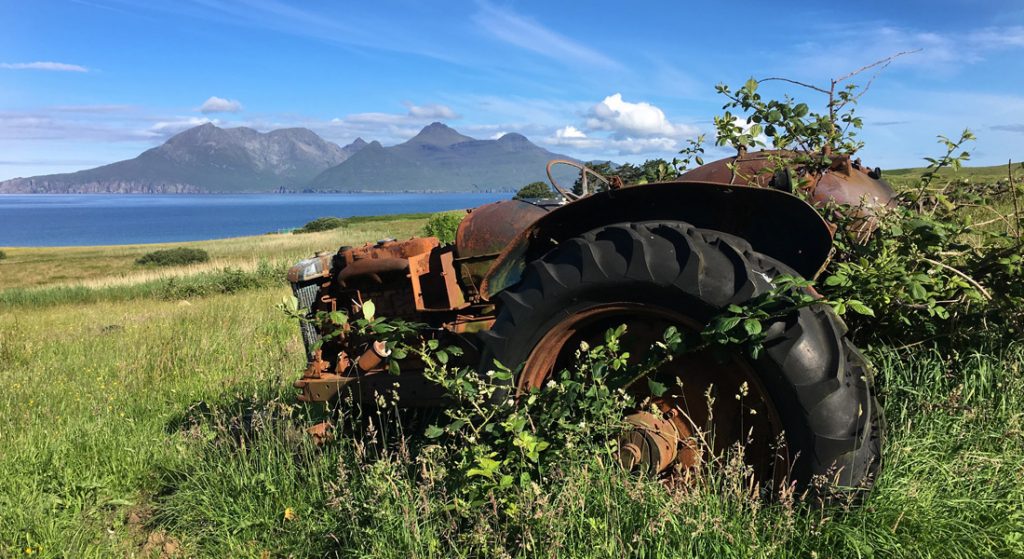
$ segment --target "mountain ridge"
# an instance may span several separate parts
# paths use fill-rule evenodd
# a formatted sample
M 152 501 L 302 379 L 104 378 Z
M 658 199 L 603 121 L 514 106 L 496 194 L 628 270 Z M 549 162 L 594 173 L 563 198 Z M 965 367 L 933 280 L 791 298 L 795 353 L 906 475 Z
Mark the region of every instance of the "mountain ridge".
M 509 133 L 492 140 L 481 140 L 466 136 L 440 122 L 434 122 L 424 128 L 410 140 L 390 147 L 371 144 L 344 162 L 324 171 L 308 183 L 306 190 L 320 192 L 358 191 L 367 192 L 414 191 L 513 191 L 530 182 L 546 180 L 545 164 L 552 159 L 575 159 L 568 156 L 551 152 L 534 144 L 521 134 Z M 572 182 L 576 176 L 571 170 L 557 169 L 558 180 Z M 394 188 L 400 184 L 407 188 Z
M 521 134 L 510 133 L 494 140 L 479 140 L 463 134 L 441 122 L 433 122 L 407 141 L 391 146 L 358 138 L 343 148 L 305 128 L 285 128 L 262 132 L 247 127 L 221 128 L 209 122 L 177 133 L 159 146 L 144 151 L 134 158 L 80 171 L 0 181 L 0 193 L 251 193 L 284 192 L 423 192 L 512 191 L 530 182 L 546 179 L 545 166 L 549 159 L 573 159 L 537 146 Z M 558 179 L 572 181 L 571 171 L 559 171 Z
M 361 139 L 343 147 L 323 139 L 313 131 L 302 128 L 277 129 L 264 133 L 246 127 L 224 128 L 208 123 L 178 133 L 159 146 L 147 150 L 134 158 L 80 171 L 13 179 L 0 182 L 0 193 L 168 193 L 267 192 L 286 184 L 301 185 L 324 170 L 340 163 L 364 147 L 366 143 Z

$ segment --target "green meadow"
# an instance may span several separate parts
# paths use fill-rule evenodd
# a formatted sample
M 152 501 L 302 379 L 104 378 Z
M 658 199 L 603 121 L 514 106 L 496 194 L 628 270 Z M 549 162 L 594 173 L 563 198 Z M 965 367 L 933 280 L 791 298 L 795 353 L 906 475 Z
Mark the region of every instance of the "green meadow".
M 792 495 L 766 502 L 753 495 L 743 474 L 728 469 L 703 472 L 689 487 L 666 488 L 655 481 L 626 475 L 599 451 L 566 463 L 528 490 L 523 488 L 503 510 L 484 502 L 468 516 L 455 505 L 439 450 L 392 433 L 384 446 L 373 433 L 352 433 L 318 449 L 302 433 L 315 420 L 296 401 L 292 385 L 305 363 L 297 326 L 276 306 L 290 295 L 282 274 L 288 264 L 312 252 L 389 237 L 407 237 L 421 232 L 425 216 L 351 223 L 339 229 L 301 235 L 273 235 L 173 245 L 71 248 L 8 248 L 0 266 L 0 554 L 5 557 L 776 557 L 1024 557 L 1024 345 L 970 348 L 955 365 L 924 348 L 870 347 L 888 420 L 884 468 L 873 493 L 863 504 L 821 507 Z M 133 263 L 143 253 L 172 246 L 203 248 L 211 261 L 178 269 L 147 269 Z

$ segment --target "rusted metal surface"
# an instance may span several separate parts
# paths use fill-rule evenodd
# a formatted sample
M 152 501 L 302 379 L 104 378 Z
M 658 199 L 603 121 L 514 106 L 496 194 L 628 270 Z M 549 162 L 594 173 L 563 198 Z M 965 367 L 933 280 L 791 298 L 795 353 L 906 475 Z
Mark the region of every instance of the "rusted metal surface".
M 416 310 L 421 311 L 447 311 L 463 309 L 468 305 L 462 289 L 458 282 L 458 276 L 455 269 L 453 247 L 446 247 L 426 253 L 410 257 L 410 278 L 415 298 Z
M 452 332 L 491 323 L 475 315 L 458 315 L 455 311 L 468 310 L 463 290 L 458 281 L 453 247 L 442 247 L 435 237 L 403 241 L 387 240 L 354 248 L 344 247 L 332 257 L 322 254 L 293 268 L 294 285 L 314 286 L 317 296 L 311 298 L 305 290 L 301 292 L 308 307 L 308 316 L 315 318 L 319 313 L 341 310 L 352 316 L 359 316 L 363 303 L 373 300 L 379 315 L 421 322 L 424 313 L 439 312 L 438 324 L 452 324 Z M 333 400 L 349 386 L 358 386 L 360 391 L 388 381 L 372 380 L 386 370 L 390 353 L 382 341 L 360 338 L 348 330 L 348 325 L 334 331 L 326 324 L 318 324 L 316 334 L 333 334 L 324 338 L 322 346 L 310 354 L 308 368 L 294 386 L 301 391 L 300 402 L 323 402 Z M 399 363 L 415 371 L 423 366 L 417 360 Z M 309 348 L 310 342 L 304 331 L 304 341 Z
M 380 274 L 392 272 L 398 272 L 407 271 L 410 266 L 409 259 L 405 258 L 387 257 L 380 258 L 369 258 L 355 261 L 347 265 L 338 273 L 337 279 L 343 286 L 347 280 L 354 277 L 367 276 L 379 283 L 383 283 Z
M 308 428 L 306 431 L 316 445 L 320 446 L 334 439 L 333 432 L 334 428 L 333 424 L 328 421 L 324 421 L 316 424 Z
M 387 349 L 386 344 L 380 341 L 374 341 L 370 346 L 356 362 L 356 365 L 362 373 L 369 373 L 381 371 L 385 359 L 390 356 L 391 351 Z
M 619 463 L 627 471 L 642 469 L 647 473 L 656 475 L 667 471 L 676 462 L 678 450 L 692 434 L 688 431 L 682 434 L 672 421 L 647 411 L 639 411 L 629 415 L 624 419 L 627 427 L 620 436 L 618 442 Z
M 391 239 L 379 241 L 375 243 L 369 243 L 361 247 L 354 248 L 350 247 L 343 247 L 338 254 L 341 258 L 340 264 L 342 268 L 362 260 L 385 259 L 407 259 L 412 256 L 425 253 L 439 246 L 439 241 L 433 237 L 418 237 L 403 241 L 398 241 Z
M 306 402 L 324 402 L 330 399 L 349 383 L 354 382 L 354 378 L 331 372 L 331 363 L 323 358 L 322 352 L 318 350 L 314 353 L 314 358 L 309 364 L 302 377 L 292 385 L 300 390 L 299 401 Z
M 806 173 L 798 166 L 793 170 L 809 182 L 805 187 L 814 204 L 823 205 L 830 202 L 855 207 L 861 207 L 867 211 L 891 204 L 896 194 L 889 185 L 881 179 L 880 170 L 867 168 L 859 160 L 851 160 L 847 155 L 833 155 L 829 169 L 820 176 Z M 781 160 L 791 160 L 795 153 L 778 150 L 761 150 L 715 161 L 686 172 L 680 176 L 680 180 L 706 181 L 734 185 L 755 186 L 792 192 L 793 186 L 787 175 L 776 175 L 769 171 Z
M 475 292 L 494 259 L 520 232 L 546 214 L 547 210 L 539 206 L 518 200 L 506 200 L 485 205 L 470 211 L 461 223 L 457 231 L 455 244 L 458 257 L 457 261 L 461 269 L 461 276 L 467 288 Z

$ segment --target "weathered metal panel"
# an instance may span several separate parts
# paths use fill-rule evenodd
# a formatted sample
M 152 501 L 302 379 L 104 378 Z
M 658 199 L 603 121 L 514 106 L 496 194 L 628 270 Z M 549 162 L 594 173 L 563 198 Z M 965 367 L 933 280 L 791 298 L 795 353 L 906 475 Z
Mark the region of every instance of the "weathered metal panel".
M 737 235 L 749 241 L 754 249 L 784 262 L 805 277 L 814 278 L 828 259 L 832 244 L 831 229 L 816 210 L 796 196 L 767 188 L 686 181 L 675 181 L 634 186 L 602 192 L 582 199 L 546 214 L 508 243 L 486 274 L 481 285 L 481 295 L 486 301 L 502 290 L 518 282 L 527 262 L 539 256 L 563 240 L 612 223 L 663 220 L 685 221 L 695 226 Z

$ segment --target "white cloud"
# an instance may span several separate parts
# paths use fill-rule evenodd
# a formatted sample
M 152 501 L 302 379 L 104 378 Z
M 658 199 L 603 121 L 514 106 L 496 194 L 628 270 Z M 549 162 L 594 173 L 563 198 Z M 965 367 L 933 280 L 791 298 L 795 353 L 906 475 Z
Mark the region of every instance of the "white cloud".
M 417 123 L 427 123 L 433 120 L 453 120 L 461 117 L 448 106 L 437 104 L 429 104 L 420 106 L 405 102 L 407 109 L 406 114 L 378 112 L 356 113 L 348 115 L 342 118 L 334 118 L 330 121 L 332 125 L 355 124 L 370 124 L 409 125 Z
M 500 40 L 531 52 L 569 64 L 582 64 L 606 68 L 619 68 L 620 64 L 608 57 L 586 46 L 553 31 L 536 22 L 504 9 L 482 2 L 480 6 L 480 10 L 473 19 L 489 37 Z
M 572 125 L 568 125 L 555 131 L 555 137 L 561 139 L 577 139 L 586 138 L 586 134 Z
M 631 137 L 665 137 L 676 138 L 697 134 L 697 129 L 693 126 L 671 123 L 660 108 L 649 103 L 641 102 L 635 103 L 624 101 L 620 93 L 615 93 L 592 107 L 585 122 L 588 129 L 595 130 L 606 130 L 619 139 Z
M 508 132 L 504 131 L 500 131 L 491 135 L 489 139 L 493 140 L 497 140 L 499 139 L 508 133 Z
M 156 138 L 166 138 L 185 130 L 193 127 L 208 123 L 219 124 L 220 121 L 203 117 L 181 117 L 179 118 L 156 122 L 147 131 L 150 136 Z
M 198 111 L 205 114 L 212 113 L 236 113 L 242 111 L 242 106 L 240 102 L 236 100 L 222 98 L 215 96 L 211 96 L 199 107 Z
M 454 120 L 462 117 L 449 106 L 432 103 L 421 105 L 405 102 L 406 112 L 373 112 L 355 113 L 330 119 L 327 123 L 328 127 L 322 127 L 323 122 L 307 124 L 317 132 L 334 141 L 345 143 L 357 137 L 379 140 L 386 145 L 404 141 L 417 134 L 423 126 L 437 120 Z
M 451 120 L 461 118 L 458 114 L 448 106 L 437 104 L 430 104 L 419 106 L 410 103 L 406 103 L 408 110 L 408 116 L 421 119 L 432 119 Z
M 559 146 L 596 156 L 607 157 L 614 154 L 620 156 L 643 154 L 650 157 L 676 152 L 680 149 L 678 140 L 666 137 L 633 138 L 599 137 L 588 136 L 571 125 L 557 130 L 551 136 L 541 139 L 541 143 L 552 146 Z
M 72 64 L 48 61 L 37 61 L 39 62 L 19 63 L 0 63 L 0 68 L 14 70 L 36 70 L 85 73 L 90 70 L 83 66 Z

